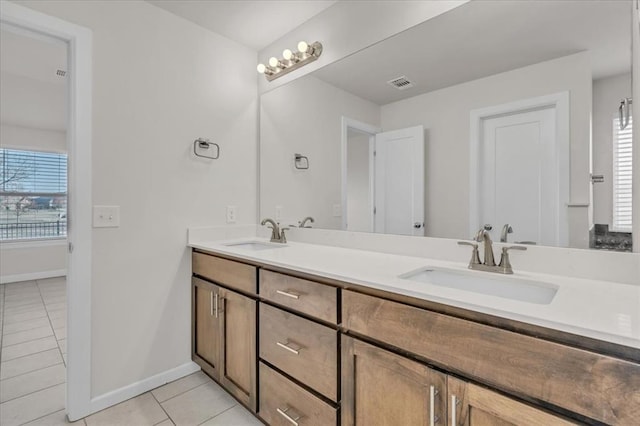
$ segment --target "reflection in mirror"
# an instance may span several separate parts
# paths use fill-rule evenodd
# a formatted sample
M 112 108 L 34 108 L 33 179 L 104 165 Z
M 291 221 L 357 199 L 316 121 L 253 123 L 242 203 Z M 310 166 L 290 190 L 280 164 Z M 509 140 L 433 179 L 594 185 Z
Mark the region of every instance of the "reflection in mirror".
M 603 2 L 528 1 L 496 2 L 472 1 L 261 96 L 261 214 L 295 226 L 305 216 L 315 217 L 314 227 L 408 235 L 468 239 L 481 227 L 489 225 L 493 240 L 532 244 L 629 250 L 631 246 L 630 138 L 633 122 L 621 131 L 618 107 L 622 99 L 631 98 L 631 1 Z M 297 171 L 290 158 L 298 151 L 309 157 L 310 169 Z

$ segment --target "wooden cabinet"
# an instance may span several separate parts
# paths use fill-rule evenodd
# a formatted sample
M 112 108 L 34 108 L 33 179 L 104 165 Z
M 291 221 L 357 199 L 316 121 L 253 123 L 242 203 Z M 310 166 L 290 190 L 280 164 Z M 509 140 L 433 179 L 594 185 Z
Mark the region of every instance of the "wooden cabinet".
M 221 288 L 219 292 L 220 343 L 220 382 L 229 392 L 246 405 L 255 411 L 256 405 L 256 301 L 233 291 Z
M 446 414 L 446 375 L 436 371 L 422 364 L 400 356 L 383 349 L 343 335 L 342 342 L 342 426 L 359 425 L 422 425 L 427 426 L 437 424 L 444 425 Z
M 448 385 L 447 401 L 449 408 L 447 425 L 452 426 L 506 426 L 510 425 L 531 426 L 546 426 L 550 425 L 559 426 L 575 424 L 537 408 L 533 407 L 487 389 L 450 376 L 448 376 Z
M 192 350 L 195 361 L 201 360 L 198 364 L 211 376 L 215 379 L 219 379 L 220 340 L 220 319 L 215 310 L 215 305 L 219 297 L 219 287 L 197 278 L 192 278 L 192 285 L 193 327 Z
M 255 411 L 256 403 L 256 300 L 219 286 L 194 277 L 193 281 L 193 358 L 207 374 L 219 382 L 230 393 L 247 406 Z

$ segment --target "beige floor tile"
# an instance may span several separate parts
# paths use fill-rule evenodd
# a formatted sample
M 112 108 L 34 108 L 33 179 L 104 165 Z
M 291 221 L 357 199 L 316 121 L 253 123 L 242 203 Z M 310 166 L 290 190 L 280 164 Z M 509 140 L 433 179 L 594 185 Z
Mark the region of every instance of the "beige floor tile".
M 41 301 L 36 303 L 11 308 L 7 308 L 3 311 L 6 315 L 10 315 L 29 312 L 33 312 L 41 310 L 45 308 L 44 304 Z
M 54 336 L 49 336 L 44 338 L 2 348 L 1 360 L 4 362 L 20 357 L 37 353 L 56 348 L 58 344 Z
M 43 309 L 35 312 L 31 312 L 15 314 L 11 315 L 5 314 L 4 317 L 4 324 L 12 324 L 23 321 L 26 321 L 38 318 L 47 317 L 47 312 Z
M 23 321 L 11 324 L 5 324 L 3 330 L 3 334 L 9 334 L 17 332 L 29 330 L 45 326 L 50 324 L 48 317 L 42 317 L 31 320 Z
M 66 339 L 62 339 L 57 342 L 59 347 L 62 354 L 66 354 L 67 352 L 66 343 Z
M 52 426 L 75 425 L 83 425 L 85 424 L 83 419 L 79 420 L 75 422 L 68 422 L 65 410 L 61 410 L 49 415 L 25 424 L 25 426 Z
M 66 318 L 67 316 L 67 310 L 65 309 L 63 310 L 49 311 L 49 318 L 52 319 Z
M 236 406 L 201 424 L 201 426 L 261 426 L 264 424 L 254 416 L 246 409 L 240 405 L 236 405 Z
M 60 327 L 62 328 L 55 329 L 53 330 L 57 340 L 66 339 L 67 335 L 67 331 L 66 327 Z
M 151 426 L 161 422 L 167 418 L 166 414 L 150 393 L 146 393 L 142 395 L 101 411 L 86 418 L 85 421 L 88 426 L 100 426 L 129 425 L 143 426 L 147 425 Z
M 176 425 L 197 425 L 221 413 L 237 404 L 235 400 L 214 382 L 209 382 L 177 396 L 162 403 L 162 406 Z
M 64 409 L 65 399 L 65 384 L 62 384 L 37 392 L 0 404 L 0 423 L 4 426 L 13 426 L 20 425 Z
M 62 317 L 64 318 L 57 318 L 51 319 L 51 324 L 54 328 L 55 329 L 59 328 L 66 327 L 66 317 Z
M 155 425 L 156 426 L 173 426 L 175 425 L 171 419 L 167 418 L 167 419 Z
M 36 304 L 42 304 L 43 300 L 39 294 L 36 294 L 32 296 L 16 296 L 11 298 L 4 301 L 3 309 L 13 309 L 25 306 Z
M 62 354 L 62 355 L 64 362 L 65 365 L 68 365 L 67 356 L 67 354 Z
M 2 343 L 3 347 L 9 346 L 42 338 L 53 335 L 53 330 L 49 324 L 45 326 L 25 331 L 18 332 L 4 335 Z
M 5 290 L 5 295 L 4 293 L 5 301 L 9 297 L 16 295 L 37 293 L 39 291 L 37 286 L 34 284 L 22 284 L 18 286 L 13 286 L 18 284 L 13 284 L 8 286 Z
M 65 285 L 66 283 L 66 278 L 65 276 L 61 276 L 59 277 L 55 277 L 43 279 L 39 279 L 38 278 L 37 283 L 39 286 L 43 286 L 61 284 Z
M 0 380 L 6 379 L 54 365 L 62 363 L 63 359 L 58 348 L 53 349 L 26 356 L 0 363 Z
M 198 372 L 177 380 L 155 389 L 151 392 L 159 402 L 163 402 L 178 395 L 201 385 L 206 382 L 212 381 L 211 379 L 202 372 Z
M 58 384 L 65 383 L 66 371 L 64 364 L 58 364 L 15 377 L 0 381 L 0 402 L 4 402 L 27 395 Z
M 55 303 L 47 304 L 46 307 L 47 311 L 50 312 L 62 310 L 65 310 L 66 312 L 66 302 L 57 302 L 59 303 Z
M 67 299 L 66 300 L 66 295 L 62 294 L 63 295 L 51 295 L 53 296 L 42 295 L 42 299 L 44 300 L 44 303 L 48 305 L 56 303 L 66 303 Z

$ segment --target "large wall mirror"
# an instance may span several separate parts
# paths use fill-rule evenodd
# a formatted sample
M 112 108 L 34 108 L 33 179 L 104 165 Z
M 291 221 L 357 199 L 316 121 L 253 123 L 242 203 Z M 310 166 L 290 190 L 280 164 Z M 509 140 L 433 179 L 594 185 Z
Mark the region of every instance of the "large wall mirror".
M 627 118 L 631 93 L 631 1 L 473 1 L 262 95 L 260 124 L 261 164 L 260 214 L 297 227 L 305 216 L 315 219 L 305 225 L 322 228 L 421 236 L 468 239 L 481 227 L 491 228 L 492 239 L 527 244 L 618 250 L 631 250 L 631 193 L 630 156 L 632 120 Z

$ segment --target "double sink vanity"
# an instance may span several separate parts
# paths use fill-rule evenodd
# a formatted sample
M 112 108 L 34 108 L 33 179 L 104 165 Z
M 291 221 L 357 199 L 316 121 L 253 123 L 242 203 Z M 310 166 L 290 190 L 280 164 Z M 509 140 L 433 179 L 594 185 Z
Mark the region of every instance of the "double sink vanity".
M 640 287 L 524 272 L 506 275 L 470 270 L 462 263 L 297 242 L 271 243 L 269 239 L 247 238 L 191 243 L 193 264 L 193 321 L 192 358 L 208 374 L 263 421 L 271 425 L 475 425 L 636 424 L 640 415 L 640 345 L 636 336 L 621 336 L 615 314 L 640 306 Z M 614 310 L 608 300 L 620 300 L 622 309 Z

